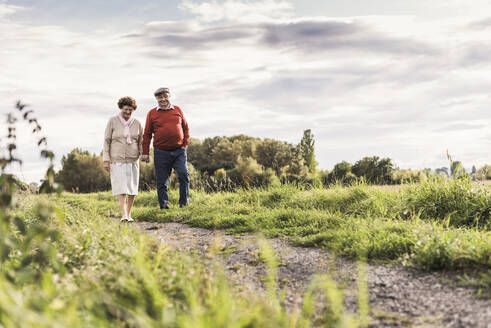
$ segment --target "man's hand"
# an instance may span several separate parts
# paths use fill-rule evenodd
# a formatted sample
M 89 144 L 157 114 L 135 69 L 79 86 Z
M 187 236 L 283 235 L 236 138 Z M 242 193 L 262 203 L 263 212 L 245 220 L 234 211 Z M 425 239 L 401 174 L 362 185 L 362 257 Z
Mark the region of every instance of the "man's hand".
M 106 169 L 109 173 L 110 171 L 110 162 L 108 161 L 104 161 L 104 169 Z
M 141 161 L 148 163 L 150 162 L 150 160 L 149 155 L 141 155 Z

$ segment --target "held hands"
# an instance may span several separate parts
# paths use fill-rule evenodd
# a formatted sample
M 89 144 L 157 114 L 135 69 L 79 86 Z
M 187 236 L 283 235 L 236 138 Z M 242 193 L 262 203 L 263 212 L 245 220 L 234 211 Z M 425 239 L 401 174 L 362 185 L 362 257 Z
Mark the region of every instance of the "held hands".
M 110 169 L 110 163 L 109 161 L 105 161 L 104 164 L 104 169 L 108 171 L 109 173 Z
M 144 162 L 149 163 L 150 161 L 149 155 L 141 155 L 141 158 L 140 158 L 142 162 Z

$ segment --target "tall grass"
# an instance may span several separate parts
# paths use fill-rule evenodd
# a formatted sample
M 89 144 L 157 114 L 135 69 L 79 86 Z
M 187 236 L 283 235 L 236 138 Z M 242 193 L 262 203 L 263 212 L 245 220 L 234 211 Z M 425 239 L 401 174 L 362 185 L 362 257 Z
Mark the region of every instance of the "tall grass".
M 362 184 L 346 187 L 338 186 L 328 189 L 303 190 L 293 186 L 284 186 L 265 189 L 255 189 L 208 194 L 193 191 L 191 195 L 192 201 L 188 208 L 159 211 L 155 192 L 144 193 L 136 198 L 135 217 L 149 221 L 178 221 L 201 227 L 227 230 L 232 233 L 263 232 L 269 237 L 286 236 L 297 244 L 309 246 L 322 246 L 351 257 L 365 256 L 369 259 L 393 260 L 400 259 L 427 269 L 447 269 L 490 266 L 491 236 L 488 204 L 491 200 L 488 189 L 466 180 L 447 180 L 431 179 L 418 185 L 410 185 L 394 190 L 385 190 Z M 95 198 L 102 198 L 101 194 L 88 195 L 64 195 L 63 199 L 74 204 L 89 204 Z M 96 203 L 101 214 L 117 208 L 113 199 Z M 176 202 L 177 193 L 171 191 L 171 201 Z
M 268 237 L 284 236 L 297 245 L 326 247 L 338 254 L 354 258 L 365 257 L 370 260 L 397 261 L 429 270 L 454 269 L 475 269 L 487 272 L 491 267 L 491 236 L 489 215 L 491 200 L 490 190 L 467 179 L 451 179 L 433 178 L 418 184 L 389 189 L 374 187 L 361 183 L 349 187 L 337 186 L 328 189 L 318 188 L 307 190 L 290 185 L 260 189 L 253 189 L 209 194 L 191 191 L 191 206 L 181 209 L 176 207 L 166 211 L 159 211 L 155 192 L 143 193 L 136 198 L 134 216 L 140 220 L 165 222 L 176 221 L 211 229 L 224 229 L 231 233 L 241 233 L 262 232 Z M 117 209 L 108 193 L 87 195 L 63 195 L 64 201 L 85 206 L 99 198 L 109 199 L 106 201 L 97 201 L 97 209 L 102 213 Z M 177 203 L 177 192 L 171 192 L 171 202 Z M 488 283 L 485 288 L 491 289 Z
M 403 200 L 393 210 L 393 214 L 402 217 L 408 217 L 410 213 L 418 213 L 419 217 L 426 220 L 443 220 L 445 224 L 457 227 L 480 227 L 487 230 L 491 229 L 490 211 L 491 213 L 491 190 L 482 184 L 474 183 L 469 178 L 452 179 L 434 178 L 419 185 L 412 185 L 404 189 L 403 195 Z

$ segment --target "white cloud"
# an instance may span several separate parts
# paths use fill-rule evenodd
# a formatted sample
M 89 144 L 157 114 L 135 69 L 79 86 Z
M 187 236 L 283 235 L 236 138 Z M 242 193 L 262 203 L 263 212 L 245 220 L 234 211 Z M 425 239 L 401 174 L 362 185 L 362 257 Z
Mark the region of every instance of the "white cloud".
M 0 20 L 3 19 L 5 19 L 14 14 L 22 10 L 24 10 L 27 8 L 20 6 L 12 5 L 8 4 L 4 1 L 0 1 Z
M 292 4 L 286 1 L 276 0 L 254 1 L 243 1 L 235 0 L 215 1 L 197 3 L 189 0 L 183 0 L 179 8 L 196 16 L 200 20 L 206 23 L 217 22 L 246 22 L 253 23 L 278 20 L 292 17 Z

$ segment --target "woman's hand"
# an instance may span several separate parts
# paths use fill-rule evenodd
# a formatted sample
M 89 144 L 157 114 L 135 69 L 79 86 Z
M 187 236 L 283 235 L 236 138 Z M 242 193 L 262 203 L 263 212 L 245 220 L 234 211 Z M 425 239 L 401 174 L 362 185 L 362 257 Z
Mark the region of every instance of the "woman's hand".
M 149 155 L 141 155 L 140 159 L 142 159 L 140 160 L 147 163 L 151 162 L 150 161 Z
M 104 161 L 104 169 L 106 169 L 109 173 L 110 169 L 110 162 L 108 161 Z

